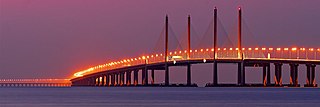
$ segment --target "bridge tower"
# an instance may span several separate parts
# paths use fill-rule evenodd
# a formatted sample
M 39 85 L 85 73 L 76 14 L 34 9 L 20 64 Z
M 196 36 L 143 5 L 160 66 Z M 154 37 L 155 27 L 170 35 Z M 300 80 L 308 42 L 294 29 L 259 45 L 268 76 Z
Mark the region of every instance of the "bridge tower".
M 218 8 L 214 7 L 214 21 L 213 26 L 214 24 L 213 32 L 214 30 L 213 34 L 214 32 L 214 41 L 213 48 L 214 46 L 213 55 L 213 60 L 214 58 L 213 67 L 213 85 L 217 85 L 218 84 L 218 80 L 217 67 L 216 57 L 217 47 L 217 9 Z
M 169 74 L 168 59 L 168 55 L 167 57 L 168 53 L 168 15 L 166 15 L 165 22 L 165 54 L 164 52 L 165 60 L 165 85 L 168 86 L 169 84 Z
M 243 59 L 242 48 L 242 38 L 241 40 L 242 36 L 242 16 L 241 7 L 239 7 L 238 10 L 238 58 L 241 59 L 240 63 L 238 63 L 238 84 L 241 85 L 245 85 L 245 67 Z
M 188 17 L 188 47 L 187 51 L 188 49 L 187 54 L 188 52 L 187 57 L 188 60 L 190 59 L 190 55 L 191 41 L 191 36 L 190 38 L 191 32 L 191 19 L 189 14 Z M 187 86 L 191 86 L 191 64 L 188 62 L 187 67 Z

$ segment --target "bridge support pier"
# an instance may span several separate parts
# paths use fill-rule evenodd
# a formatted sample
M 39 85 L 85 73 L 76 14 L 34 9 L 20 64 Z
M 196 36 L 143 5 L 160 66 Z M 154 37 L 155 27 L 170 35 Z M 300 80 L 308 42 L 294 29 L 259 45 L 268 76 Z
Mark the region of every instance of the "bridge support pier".
M 103 74 L 100 78 L 100 86 L 104 86 L 105 84 L 105 76 Z
M 315 82 L 315 69 L 316 65 L 314 64 L 306 64 L 307 68 L 307 81 L 306 79 L 307 83 L 306 82 L 305 87 L 317 87 L 317 84 Z
M 266 86 L 267 86 L 267 66 L 265 65 L 263 65 L 263 79 L 262 77 L 263 81 L 263 85 Z
M 239 63 L 238 64 L 238 85 L 243 85 L 241 86 L 245 85 L 245 66 L 243 61 Z
M 271 83 L 270 79 L 271 81 L 270 68 L 270 64 L 271 63 L 267 64 L 267 85 L 270 85 Z
M 138 84 L 138 71 L 140 70 L 134 70 L 134 85 L 137 86 Z
M 116 85 L 115 80 L 115 75 L 117 74 L 111 74 L 111 85 L 114 86 Z
M 218 72 L 217 63 L 215 60 L 213 63 L 213 86 L 217 86 L 218 84 Z
M 95 81 L 95 86 L 98 86 L 99 85 L 99 81 L 98 77 L 94 77 Z
M 115 86 L 119 85 L 119 76 L 117 72 L 115 75 Z
M 169 67 L 166 61 L 165 68 L 165 86 L 169 86 Z
M 278 86 L 282 86 L 282 63 L 274 63 L 275 67 L 275 85 Z
M 290 86 L 297 87 L 299 86 L 298 81 L 298 68 L 299 64 L 289 64 L 290 66 Z
M 155 82 L 154 79 L 154 69 L 152 69 L 151 72 L 151 83 L 153 86 Z
M 316 65 L 314 63 L 311 67 L 311 85 L 314 87 L 318 86 L 317 85 L 315 79 L 315 69 Z
M 148 70 L 146 66 L 143 70 L 142 68 L 142 85 L 148 85 Z
M 110 75 L 108 74 L 106 74 L 106 86 L 110 86 Z
M 126 85 L 129 86 L 131 85 L 131 71 L 127 71 L 126 74 Z
M 189 64 L 187 64 L 187 86 L 191 86 L 191 65 Z
M 123 86 L 124 84 L 124 72 L 121 72 L 120 75 L 120 86 Z

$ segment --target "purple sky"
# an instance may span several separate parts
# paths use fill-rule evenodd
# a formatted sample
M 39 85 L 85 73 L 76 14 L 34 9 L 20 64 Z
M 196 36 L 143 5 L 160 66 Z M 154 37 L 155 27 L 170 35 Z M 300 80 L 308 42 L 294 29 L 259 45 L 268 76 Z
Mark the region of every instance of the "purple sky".
M 320 13 L 320 0 L 308 0 L 308 2 L 299 0 L 245 0 L 241 1 L 237 0 L 230 1 L 222 0 L 131 0 L 42 0 L 0 0 L 0 78 L 69 78 L 74 72 L 94 65 L 103 63 L 111 59 L 115 59 L 139 56 L 145 53 L 150 53 L 155 46 L 164 25 L 164 18 L 165 14 L 169 15 L 170 25 L 178 36 L 186 31 L 186 17 L 189 13 L 192 18 L 192 25 L 199 34 L 203 34 L 206 30 L 212 18 L 212 10 L 215 5 L 219 10 L 219 18 L 228 32 L 232 32 L 237 20 L 237 6 L 243 7 L 244 21 L 256 39 L 254 42 L 262 46 L 285 47 L 297 46 L 316 47 L 320 46 L 319 37 Z M 199 82 L 211 81 L 211 76 L 206 73 L 211 73 L 211 65 L 196 65 L 193 71 L 204 71 L 193 76 L 193 80 Z M 182 72 L 174 72 L 172 75 L 173 81 L 184 81 L 185 77 L 177 76 L 186 73 Z M 229 69 L 223 74 L 235 73 L 235 69 Z M 231 74 L 235 77 L 229 77 L 225 76 L 225 78 L 235 80 L 236 74 Z M 257 46 L 253 42 L 246 42 L 245 45 L 250 45 Z M 251 40 L 251 36 L 246 39 Z

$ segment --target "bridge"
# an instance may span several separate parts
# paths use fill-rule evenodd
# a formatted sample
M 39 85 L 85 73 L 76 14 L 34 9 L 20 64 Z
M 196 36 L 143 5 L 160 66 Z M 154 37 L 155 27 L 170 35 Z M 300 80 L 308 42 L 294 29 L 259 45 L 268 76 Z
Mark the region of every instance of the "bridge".
M 70 87 L 71 85 L 70 80 L 68 79 L 0 79 L 0 87 Z
M 217 8 L 214 8 L 213 27 L 213 47 L 195 49 L 191 49 L 191 19 L 189 15 L 188 20 L 187 49 L 183 50 L 168 51 L 168 46 L 169 31 L 168 15 L 165 19 L 165 45 L 164 52 L 124 59 L 116 61 L 112 61 L 83 70 L 76 72 L 71 80 L 72 82 L 72 86 L 168 86 L 179 86 L 196 87 L 198 84 L 192 83 L 191 74 L 192 76 L 191 66 L 195 64 L 213 63 L 213 72 L 212 81 L 205 86 L 209 87 L 236 86 L 243 87 L 241 86 L 276 87 L 286 86 L 295 87 L 300 87 L 298 80 L 298 66 L 306 66 L 307 79 L 303 86 L 306 87 L 317 87 L 315 80 L 315 67 L 320 64 L 320 48 L 290 47 L 291 48 L 269 47 L 242 47 L 242 11 L 240 7 L 238 10 L 238 40 L 237 47 L 217 47 L 218 31 L 217 21 L 218 13 Z M 233 84 L 221 84 L 218 80 L 218 63 L 234 63 L 238 65 L 237 78 L 237 83 Z M 168 68 L 175 66 L 183 66 L 187 67 L 186 83 L 176 84 L 171 84 L 169 78 L 170 73 Z M 258 67 L 262 68 L 262 81 L 258 84 L 247 84 L 245 72 L 247 67 Z M 290 65 L 290 84 L 282 84 L 282 66 L 285 64 Z M 165 72 L 165 82 L 160 84 L 154 81 L 155 70 L 160 70 Z M 271 70 L 270 66 L 274 64 L 274 76 L 270 75 Z M 139 72 L 141 72 L 141 78 L 139 81 Z M 270 83 L 273 76 L 274 83 Z M 151 72 L 151 77 L 147 74 Z

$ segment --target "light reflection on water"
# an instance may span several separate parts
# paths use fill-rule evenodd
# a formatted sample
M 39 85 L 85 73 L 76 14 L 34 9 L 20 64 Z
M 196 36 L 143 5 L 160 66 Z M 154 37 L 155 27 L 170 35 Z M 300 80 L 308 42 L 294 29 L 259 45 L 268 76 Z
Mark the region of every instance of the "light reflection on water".
M 283 106 L 298 107 L 302 106 L 306 107 L 311 106 L 319 106 L 320 102 L 320 88 L 187 88 L 179 87 L 175 88 L 171 87 L 166 88 L 164 87 L 72 87 L 70 88 L 0 88 L 0 107 L 104 107 L 125 106 L 136 107 L 147 106 L 158 107 L 169 106 L 167 107 L 176 106 L 191 107 L 218 106 L 231 107 L 235 106 L 239 107 L 274 106 Z

